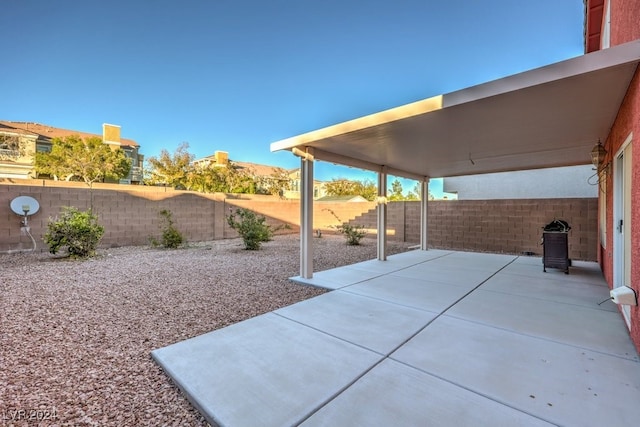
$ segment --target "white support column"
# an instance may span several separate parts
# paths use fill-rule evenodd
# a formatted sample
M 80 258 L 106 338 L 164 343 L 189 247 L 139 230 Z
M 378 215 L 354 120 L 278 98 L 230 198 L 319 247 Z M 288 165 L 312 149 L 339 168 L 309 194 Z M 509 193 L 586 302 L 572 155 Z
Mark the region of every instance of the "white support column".
M 386 233 L 387 229 L 387 201 L 386 197 L 387 189 L 387 176 L 386 169 L 384 166 L 378 174 L 378 183 L 377 190 L 378 188 L 377 207 L 377 259 L 384 262 L 386 259 L 386 247 L 387 237 Z
M 313 184 L 314 180 L 313 173 L 313 165 L 314 161 L 312 149 L 308 147 L 305 152 L 294 148 L 293 153 L 301 157 L 300 186 L 300 277 L 307 279 L 311 279 L 313 275 Z
M 429 194 L 428 190 L 429 178 L 425 177 L 421 184 L 421 209 L 420 232 L 420 250 L 428 250 L 428 204 Z

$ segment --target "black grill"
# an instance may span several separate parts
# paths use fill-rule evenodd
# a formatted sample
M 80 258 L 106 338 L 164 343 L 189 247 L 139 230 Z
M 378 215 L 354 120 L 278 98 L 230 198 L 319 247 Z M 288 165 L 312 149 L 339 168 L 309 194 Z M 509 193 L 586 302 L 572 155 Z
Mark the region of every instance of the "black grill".
M 568 232 L 571 228 L 567 222 L 562 220 L 555 220 L 543 227 L 543 236 L 542 240 L 543 248 L 543 271 L 546 272 L 546 268 L 555 268 L 564 270 L 565 274 L 569 274 L 569 268 L 571 261 L 568 256 Z

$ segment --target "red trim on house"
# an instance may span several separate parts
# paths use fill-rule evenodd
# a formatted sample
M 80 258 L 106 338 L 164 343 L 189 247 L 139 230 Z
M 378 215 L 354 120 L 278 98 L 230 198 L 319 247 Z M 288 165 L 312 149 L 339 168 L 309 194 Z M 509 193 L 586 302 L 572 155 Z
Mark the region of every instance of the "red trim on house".
M 595 51 L 600 50 L 601 46 L 601 40 L 604 11 L 604 6 L 605 0 L 587 0 L 586 6 L 585 29 L 585 53 L 589 53 Z

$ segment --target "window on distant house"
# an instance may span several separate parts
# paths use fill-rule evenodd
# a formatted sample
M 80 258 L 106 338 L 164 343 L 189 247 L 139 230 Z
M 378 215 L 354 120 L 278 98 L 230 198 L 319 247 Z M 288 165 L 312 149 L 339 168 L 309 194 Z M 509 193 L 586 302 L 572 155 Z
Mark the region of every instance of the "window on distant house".
M 46 153 L 51 152 L 51 145 L 47 144 L 42 144 L 38 143 L 36 146 L 36 150 L 37 152 Z
M 20 146 L 19 137 L 12 135 L 0 135 L 0 158 L 14 158 L 20 156 Z

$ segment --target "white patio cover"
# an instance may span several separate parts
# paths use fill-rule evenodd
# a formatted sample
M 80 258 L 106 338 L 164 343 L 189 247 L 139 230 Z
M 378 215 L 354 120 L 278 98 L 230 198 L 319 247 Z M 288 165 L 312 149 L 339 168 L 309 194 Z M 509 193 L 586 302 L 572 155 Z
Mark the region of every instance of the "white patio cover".
M 606 139 L 640 60 L 640 40 L 631 42 L 447 94 L 440 95 L 275 142 L 271 144 L 271 151 L 290 150 L 296 153 L 310 153 L 307 161 L 320 160 L 423 181 L 431 177 L 444 177 L 586 164 L 590 163 L 590 151 L 595 144 Z M 309 232 L 302 223 L 301 232 Z M 426 214 L 423 225 L 426 229 Z

